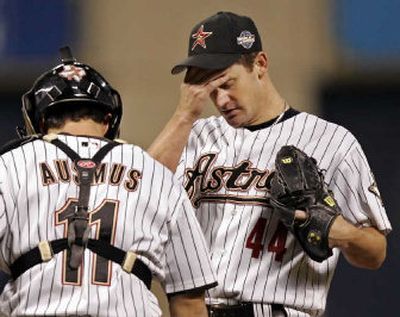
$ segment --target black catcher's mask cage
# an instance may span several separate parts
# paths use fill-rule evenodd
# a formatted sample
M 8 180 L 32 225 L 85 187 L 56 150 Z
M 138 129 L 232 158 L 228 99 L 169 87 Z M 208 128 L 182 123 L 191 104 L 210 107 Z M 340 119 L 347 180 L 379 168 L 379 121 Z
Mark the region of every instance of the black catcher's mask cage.
M 25 126 L 25 130 L 23 134 L 28 135 L 36 134 L 40 132 L 40 123 L 41 119 L 46 117 L 46 112 L 61 106 L 66 107 L 73 105 L 92 106 L 111 114 L 109 122 L 109 128 L 105 136 L 107 139 L 114 139 L 118 137 L 119 133 L 119 127 L 122 115 L 122 102 L 119 93 L 111 87 L 109 83 L 95 70 L 89 66 L 78 62 L 73 58 L 69 48 L 65 47 L 60 49 L 62 57 L 62 64 L 59 65 L 41 75 L 35 82 L 30 90 L 22 96 L 22 113 Z

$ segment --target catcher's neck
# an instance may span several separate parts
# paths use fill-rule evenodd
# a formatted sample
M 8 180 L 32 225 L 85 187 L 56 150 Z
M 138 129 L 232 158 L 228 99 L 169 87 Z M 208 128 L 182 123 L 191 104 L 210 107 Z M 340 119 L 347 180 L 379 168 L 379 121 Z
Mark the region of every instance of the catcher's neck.
M 84 119 L 76 122 L 74 121 L 67 121 L 62 127 L 58 128 L 49 128 L 47 132 L 48 134 L 53 133 L 57 134 L 58 133 L 66 133 L 74 135 L 84 135 L 98 137 L 104 137 L 108 129 L 108 124 L 97 123 L 91 119 Z

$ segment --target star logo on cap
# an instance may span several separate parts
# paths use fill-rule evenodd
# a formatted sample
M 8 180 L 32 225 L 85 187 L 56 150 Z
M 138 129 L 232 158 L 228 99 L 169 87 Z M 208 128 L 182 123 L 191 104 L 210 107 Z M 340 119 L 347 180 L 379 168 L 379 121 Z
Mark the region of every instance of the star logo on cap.
M 204 48 L 206 48 L 206 46 L 205 39 L 212 35 L 214 33 L 212 32 L 208 32 L 204 31 L 204 25 L 201 25 L 197 31 L 196 33 L 192 34 L 192 38 L 196 40 L 193 43 L 191 50 L 193 51 L 197 45 L 199 45 Z
M 62 77 L 67 79 L 68 80 L 73 80 L 77 82 L 81 82 L 80 81 L 86 74 L 85 70 L 83 68 L 77 67 L 74 65 L 66 65 L 63 67 L 63 71 L 62 71 L 58 74 Z

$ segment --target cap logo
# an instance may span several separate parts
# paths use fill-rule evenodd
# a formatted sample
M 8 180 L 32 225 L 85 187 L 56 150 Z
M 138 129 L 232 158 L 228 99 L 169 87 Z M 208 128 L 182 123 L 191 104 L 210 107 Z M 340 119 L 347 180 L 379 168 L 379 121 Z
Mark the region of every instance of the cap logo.
M 206 49 L 206 45 L 205 40 L 207 38 L 213 34 L 213 32 L 208 32 L 204 31 L 204 25 L 201 25 L 197 31 L 196 33 L 192 34 L 192 38 L 196 40 L 193 43 L 191 50 L 193 51 L 197 45 L 199 45 L 205 49 Z
M 240 33 L 239 37 L 237 37 L 237 44 L 247 49 L 250 49 L 255 41 L 255 35 L 250 32 L 246 30 Z
M 86 74 L 85 70 L 83 68 L 77 67 L 74 65 L 64 65 L 63 67 L 63 71 L 62 71 L 58 74 L 62 77 L 67 79 L 68 80 L 73 80 L 79 83 Z

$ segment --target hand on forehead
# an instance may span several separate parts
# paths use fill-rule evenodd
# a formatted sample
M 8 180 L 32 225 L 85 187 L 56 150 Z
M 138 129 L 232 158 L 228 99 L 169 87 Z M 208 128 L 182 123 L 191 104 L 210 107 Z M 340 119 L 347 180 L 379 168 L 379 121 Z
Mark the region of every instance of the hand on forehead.
M 185 77 L 184 82 L 190 84 L 197 84 L 195 85 L 204 84 L 214 80 L 224 75 L 226 71 L 225 69 L 221 70 L 221 69 L 217 70 L 213 69 L 213 70 L 204 69 L 195 67 L 189 67 L 186 73 Z

